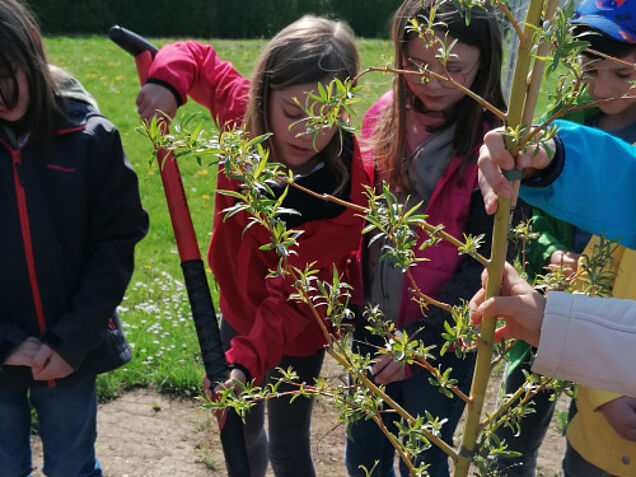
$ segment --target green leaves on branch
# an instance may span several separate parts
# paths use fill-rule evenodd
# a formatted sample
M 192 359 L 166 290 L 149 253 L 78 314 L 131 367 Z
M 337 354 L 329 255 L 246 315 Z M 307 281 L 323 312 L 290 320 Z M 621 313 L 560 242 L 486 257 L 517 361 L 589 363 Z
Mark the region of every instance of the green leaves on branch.
M 381 238 L 383 243 L 381 260 L 392 259 L 403 271 L 425 259 L 417 258 L 413 249 L 417 244 L 418 239 L 417 230 L 417 221 L 424 221 L 428 216 L 417 213 L 420 208 L 421 202 L 409 209 L 391 192 L 388 184 L 383 183 L 381 194 L 377 195 L 373 189 L 367 188 L 369 200 L 368 213 L 364 216 L 367 224 L 363 230 L 363 234 L 375 232 L 369 242 L 369 246 Z
M 351 123 L 351 118 L 354 114 L 351 106 L 360 100 L 355 95 L 361 88 L 353 84 L 352 80 L 348 78 L 342 81 L 336 77 L 325 86 L 322 82 L 318 82 L 318 93 L 307 93 L 304 105 L 297 98 L 293 98 L 294 102 L 301 108 L 306 117 L 290 125 L 290 129 L 297 124 L 304 124 L 306 130 L 299 135 L 313 135 L 313 148 L 316 149 L 316 143 L 318 136 L 322 131 L 337 127 L 340 135 L 343 131 L 356 132 Z

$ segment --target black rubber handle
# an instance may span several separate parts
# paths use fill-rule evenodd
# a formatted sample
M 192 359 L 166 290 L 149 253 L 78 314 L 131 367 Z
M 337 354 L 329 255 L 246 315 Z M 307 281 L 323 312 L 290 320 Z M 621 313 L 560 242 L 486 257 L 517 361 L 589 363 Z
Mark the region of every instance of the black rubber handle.
M 145 51 L 149 51 L 153 57 L 158 50 L 158 48 L 141 36 L 129 30 L 118 25 L 115 25 L 109 29 L 108 35 L 111 40 L 123 49 L 135 57 L 144 52 Z
M 221 340 L 215 312 L 202 260 L 189 260 L 181 263 L 196 330 L 200 345 L 204 365 L 207 376 L 212 383 L 225 381 L 227 374 L 227 366 Z
M 221 340 L 215 312 L 202 260 L 189 260 L 181 263 L 184 277 L 203 360 L 206 374 L 212 383 L 225 381 L 227 374 L 227 366 Z M 221 429 L 221 439 L 229 476 L 234 477 L 250 476 L 244 439 L 242 422 L 234 410 L 227 410 L 225 419 L 220 421 Z
M 183 272 L 206 374 L 212 384 L 225 381 L 227 374 L 227 367 L 216 316 L 202 260 L 198 258 L 182 261 Z M 219 421 L 220 429 L 220 436 L 229 477 L 250 477 L 249 469 L 242 422 L 234 410 L 228 409 Z M 116 25 L 109 30 L 109 38 L 137 59 L 147 51 L 153 58 L 158 50 L 154 45 L 135 33 Z M 139 77 L 145 79 L 147 63 L 137 62 Z M 184 200 L 177 211 L 169 212 L 189 215 L 187 204 Z M 176 192 L 164 186 L 164 191 L 167 197 Z M 178 168 L 174 167 L 173 172 L 181 185 Z M 188 243 L 189 246 L 196 248 L 197 252 L 196 256 L 200 256 L 197 243 Z M 175 236 L 179 236 L 181 231 L 174 229 Z M 193 237 L 190 241 L 197 241 Z

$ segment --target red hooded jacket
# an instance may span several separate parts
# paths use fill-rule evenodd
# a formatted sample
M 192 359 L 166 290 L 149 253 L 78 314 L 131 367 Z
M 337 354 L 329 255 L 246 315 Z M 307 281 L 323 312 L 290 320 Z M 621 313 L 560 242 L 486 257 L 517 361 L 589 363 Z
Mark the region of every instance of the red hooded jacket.
M 248 370 L 257 383 L 263 379 L 265 371 L 279 363 L 282 356 L 311 356 L 325 344 L 325 338 L 318 323 L 306 305 L 288 300 L 293 290 L 282 278 L 266 279 L 269 271 L 276 268 L 278 258 L 274 251 L 261 251 L 258 247 L 271 242 L 267 233 L 261 226 L 253 226 L 244 232 L 250 216 L 243 211 L 224 221 L 223 210 L 235 204 L 235 198 L 217 193 L 215 201 L 214 229 L 208 253 L 208 260 L 220 289 L 220 308 L 224 319 L 240 334 L 232 340 L 231 348 L 225 353 L 229 363 L 237 363 Z M 150 81 L 167 86 L 184 103 L 188 95 L 210 109 L 212 115 L 222 124 L 241 121 L 246 111 L 249 88 L 249 81 L 240 75 L 229 62 L 220 60 L 212 47 L 192 41 L 164 46 L 157 55 L 150 72 Z M 318 279 L 331 281 L 334 265 L 341 274 L 354 262 L 360 245 L 363 220 L 350 209 L 345 209 L 334 216 L 309 220 L 294 228 L 303 231 L 298 241 L 297 254 L 291 256 L 290 263 L 302 270 L 307 263 L 315 262 L 313 268 L 319 270 Z M 366 204 L 362 186 L 371 184 L 372 168 L 364 168 L 357 140 L 353 137 L 351 147 L 349 201 L 359 204 Z M 218 190 L 238 190 L 240 183 L 227 177 L 220 169 L 217 179 Z

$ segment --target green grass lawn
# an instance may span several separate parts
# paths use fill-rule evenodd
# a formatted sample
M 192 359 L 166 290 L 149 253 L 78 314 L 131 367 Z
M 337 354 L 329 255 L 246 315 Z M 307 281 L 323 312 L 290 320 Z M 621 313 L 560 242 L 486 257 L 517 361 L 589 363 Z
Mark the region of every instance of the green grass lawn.
M 119 128 L 126 152 L 139 177 L 143 204 L 150 214 L 150 228 L 148 236 L 138 245 L 136 253 L 136 270 L 121 308 L 121 315 L 134 358 L 127 366 L 98 378 L 100 399 L 112 397 L 124 388 L 136 386 L 154 386 L 161 391 L 185 395 L 197 394 L 203 371 L 182 279 L 176 247 L 157 168 L 152 161 L 150 143 L 135 131 L 139 121 L 136 111 L 135 99 L 139 86 L 133 59 L 104 37 L 57 37 L 44 39 L 50 62 L 64 68 L 81 81 L 97 100 L 103 113 Z M 185 162 L 180 165 L 188 200 L 203 257 L 206 251 L 211 231 L 216 169 Z M 211 40 L 221 57 L 231 61 L 242 74 L 249 76 L 253 65 L 266 40 Z M 356 106 L 355 125 L 359 124 L 364 111 L 389 87 L 391 76 L 374 73 L 363 77 L 361 100 Z M 383 64 L 382 57 L 392 57 L 392 49 L 388 41 L 374 40 L 359 40 L 363 67 Z M 208 118 L 207 110 L 190 102 L 183 108 L 187 111 L 200 111 Z M 169 40 L 150 39 L 159 46 Z

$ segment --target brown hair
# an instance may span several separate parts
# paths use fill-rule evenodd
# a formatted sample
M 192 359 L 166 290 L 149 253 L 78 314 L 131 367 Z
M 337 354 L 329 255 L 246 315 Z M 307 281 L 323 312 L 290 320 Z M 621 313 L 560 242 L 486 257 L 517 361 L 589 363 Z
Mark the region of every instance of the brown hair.
M 357 76 L 360 61 L 352 30 L 346 23 L 309 15 L 306 15 L 281 30 L 268 44 L 257 61 L 252 76 L 248 107 L 245 118 L 245 126 L 250 135 L 257 136 L 271 131 L 268 121 L 268 104 L 271 92 L 306 83 L 327 83 L 335 78 L 343 80 Z M 342 149 L 340 134 L 336 134 L 330 143 L 319 153 L 323 161 L 342 178 L 338 190 L 348 179 L 348 173 L 339 156 Z
M 484 4 L 483 8 L 473 7 L 470 12 L 470 22 L 467 26 L 462 11 L 449 1 L 423 0 L 405 0 L 395 14 L 392 27 L 392 36 L 395 48 L 395 66 L 406 56 L 405 50 L 409 41 L 417 37 L 417 33 L 407 30 L 408 23 L 414 18 L 424 23 L 429 16 L 431 8 L 436 8 L 435 21 L 443 23 L 439 28 L 458 41 L 478 48 L 480 52 L 477 73 L 472 84 L 466 86 L 499 109 L 506 109 L 501 87 L 502 41 L 495 14 L 490 5 Z M 395 75 L 393 81 L 393 100 L 378 122 L 372 136 L 372 143 L 380 169 L 386 172 L 390 184 L 410 193 L 411 185 L 403 170 L 403 162 L 406 156 L 405 121 L 407 106 L 414 106 L 418 100 L 411 91 L 403 75 Z M 468 96 L 464 96 L 453 108 L 448 117 L 445 126 L 456 122 L 456 129 L 453 141 L 453 147 L 456 154 L 464 156 L 466 161 L 470 160 L 471 153 L 480 142 L 484 132 L 481 127 L 485 121 L 490 121 L 493 125 L 499 121 Z
M 0 98 L 7 107 L 12 108 L 17 104 L 19 91 L 16 78 L 17 68 L 22 68 L 26 74 L 29 91 L 29 104 L 23 120 L 32 142 L 42 144 L 47 152 L 51 151 L 56 129 L 55 119 L 58 106 L 55 85 L 50 73 L 41 40 L 37 23 L 31 12 L 20 2 L 13 0 L 0 0 L 0 78 L 7 80 L 4 87 L 0 88 Z

